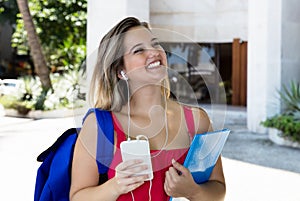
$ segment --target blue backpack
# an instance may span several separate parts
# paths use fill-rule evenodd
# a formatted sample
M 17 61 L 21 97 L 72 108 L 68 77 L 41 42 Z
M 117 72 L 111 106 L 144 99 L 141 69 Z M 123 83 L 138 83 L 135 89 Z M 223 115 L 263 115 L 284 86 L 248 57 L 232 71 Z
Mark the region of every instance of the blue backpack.
M 74 146 L 77 139 L 80 128 L 70 128 L 63 133 L 55 142 L 55 143 L 37 157 L 37 161 L 42 162 L 37 172 L 34 196 L 34 201 L 69 201 L 69 194 L 71 182 L 71 170 Z M 94 112 L 96 116 L 98 124 L 97 150 L 96 159 L 100 178 L 99 182 L 102 183 L 102 179 L 107 179 L 107 171 L 113 157 L 114 132 L 111 114 L 111 112 L 93 108 L 87 112 L 86 117 L 91 113 Z M 100 176 L 104 174 L 104 177 Z

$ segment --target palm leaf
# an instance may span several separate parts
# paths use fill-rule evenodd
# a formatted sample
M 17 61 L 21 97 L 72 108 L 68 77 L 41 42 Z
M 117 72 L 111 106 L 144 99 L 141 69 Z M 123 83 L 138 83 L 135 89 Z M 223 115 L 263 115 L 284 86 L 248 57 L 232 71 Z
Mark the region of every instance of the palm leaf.
M 283 85 L 283 91 L 279 91 L 279 93 L 280 97 L 284 104 L 287 112 L 300 111 L 300 88 L 299 83 L 294 83 L 296 82 L 291 81 L 289 89 L 286 85 Z

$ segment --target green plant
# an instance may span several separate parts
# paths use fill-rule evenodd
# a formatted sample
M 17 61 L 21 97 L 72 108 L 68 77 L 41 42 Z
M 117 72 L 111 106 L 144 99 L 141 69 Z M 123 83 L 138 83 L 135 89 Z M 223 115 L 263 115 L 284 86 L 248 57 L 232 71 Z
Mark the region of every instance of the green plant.
M 47 65 L 54 70 L 61 71 L 79 69 L 80 65 L 86 54 L 86 35 L 87 13 L 87 0 L 28 0 L 30 10 L 36 29 L 38 35 L 47 61 Z M 12 47 L 16 48 L 18 54 L 27 54 L 29 48 L 24 25 L 22 17 L 20 13 L 17 13 L 15 21 L 16 21 L 15 30 L 12 37 Z
M 291 81 L 289 89 L 287 86 L 283 85 L 283 89 L 282 93 L 281 91 L 278 92 L 282 101 L 283 101 L 285 108 L 284 107 L 285 112 L 290 113 L 299 113 L 300 111 L 300 87 L 299 83 L 295 83 L 294 81 Z
M 300 142 L 300 121 L 295 118 L 294 116 L 285 114 L 279 114 L 281 115 L 276 115 L 272 117 L 267 119 L 261 123 L 264 126 L 270 128 L 275 128 L 281 131 L 282 131 L 281 135 L 290 139 L 290 140 Z
M 42 91 L 42 88 L 40 86 L 39 78 L 30 76 L 18 78 L 23 82 L 19 90 L 20 94 L 6 95 L 0 96 L 0 104 L 2 104 L 4 108 L 9 109 L 16 109 L 21 114 L 27 114 L 31 110 L 52 110 L 64 108 L 68 108 L 69 109 L 81 107 L 84 105 L 84 95 L 80 92 L 80 88 L 82 80 L 80 79 L 84 78 L 84 74 L 80 71 L 70 71 L 62 75 L 58 74 L 51 74 L 50 78 L 53 85 L 53 89 L 46 91 Z
M 30 103 L 31 102 L 23 101 L 17 98 L 17 96 L 11 95 L 4 95 L 0 97 L 0 104 L 2 104 L 4 108 L 9 109 L 15 109 L 19 112 L 18 113 L 25 115 L 31 110 Z
M 260 123 L 262 125 L 268 128 L 275 128 L 281 131 L 282 132 L 282 136 L 294 141 L 300 142 L 300 90 L 299 83 L 294 83 L 296 82 L 292 81 L 291 80 L 290 87 L 283 85 L 283 91 L 278 91 L 280 99 L 283 104 L 283 110 L 281 113 L 274 116 L 270 117 Z
M 62 108 L 74 108 L 82 106 L 83 102 L 83 101 L 79 96 L 80 81 L 81 75 L 82 77 L 81 71 L 69 71 L 63 75 L 55 74 L 51 75 L 51 79 L 53 84 L 53 89 L 55 90 L 49 91 L 46 95 L 46 99 L 44 103 L 44 110 L 52 110 L 53 108 L 57 109 Z
M 14 103 L 18 100 L 16 96 L 8 95 L 3 95 L 5 96 L 0 96 L 0 104 L 2 104 L 4 108 L 9 108 L 13 107 L 13 103 Z

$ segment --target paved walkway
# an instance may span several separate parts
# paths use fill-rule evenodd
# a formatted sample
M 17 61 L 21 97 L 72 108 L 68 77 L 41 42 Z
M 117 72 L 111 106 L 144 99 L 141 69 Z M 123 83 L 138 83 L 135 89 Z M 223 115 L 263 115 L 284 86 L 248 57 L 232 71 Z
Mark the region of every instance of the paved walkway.
M 277 146 L 268 140 L 266 135 L 257 134 L 249 132 L 246 128 L 246 114 L 244 108 L 239 108 L 229 107 L 225 122 L 225 127 L 230 128 L 232 131 L 225 145 L 223 152 L 223 163 L 224 171 L 227 183 L 227 192 L 226 201 L 300 201 L 300 196 L 299 190 L 300 182 L 300 149 L 295 149 Z M 21 118 L 0 117 L 0 157 L 1 161 L 0 170 L 0 201 L 32 201 L 34 189 L 36 170 L 40 164 L 36 160 L 37 155 L 54 142 L 57 137 L 67 128 L 80 125 L 80 117 L 75 118 L 71 117 L 66 118 L 34 120 Z
M 267 135 L 253 133 L 248 131 L 246 128 L 246 111 L 242 108 L 232 108 L 228 107 L 229 112 L 225 124 L 226 127 L 231 129 L 232 131 L 225 145 L 222 153 L 223 157 L 223 164 L 224 172 L 227 184 L 227 192 L 226 201 L 300 201 L 299 184 L 300 186 L 300 149 L 295 149 L 276 145 L 269 140 Z

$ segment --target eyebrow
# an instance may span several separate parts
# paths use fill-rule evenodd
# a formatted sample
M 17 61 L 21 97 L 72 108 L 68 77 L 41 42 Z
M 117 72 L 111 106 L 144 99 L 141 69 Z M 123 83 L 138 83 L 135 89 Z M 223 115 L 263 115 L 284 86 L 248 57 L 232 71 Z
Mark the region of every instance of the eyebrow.
M 130 51 L 128 52 L 132 52 L 136 47 L 143 45 L 143 43 L 139 43 L 135 45 L 131 48 L 130 47 Z M 157 40 L 158 42 L 158 38 L 152 38 L 151 41 L 152 42 Z
M 129 52 L 133 52 L 133 50 L 137 47 L 142 45 L 142 43 L 137 43 L 139 44 L 134 45 L 130 50 Z

